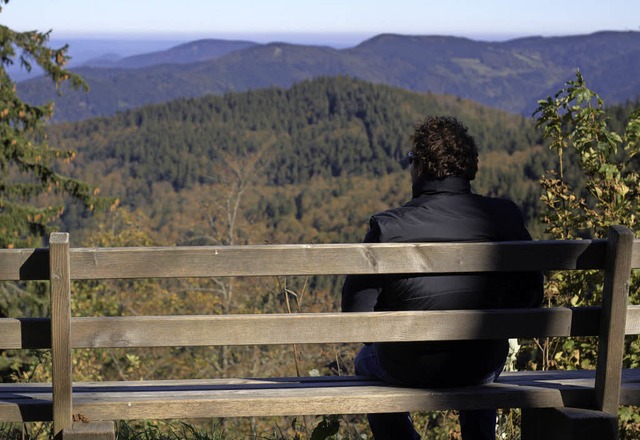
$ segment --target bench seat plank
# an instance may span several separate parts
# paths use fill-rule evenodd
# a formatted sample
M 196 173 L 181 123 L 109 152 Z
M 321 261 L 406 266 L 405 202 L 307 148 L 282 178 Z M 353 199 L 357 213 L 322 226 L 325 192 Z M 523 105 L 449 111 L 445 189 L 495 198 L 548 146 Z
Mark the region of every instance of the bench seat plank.
M 104 393 L 92 393 L 88 395 L 78 395 L 75 400 L 74 412 L 79 412 L 92 420 L 118 418 L 193 418 L 206 417 L 311 415 L 328 413 L 353 414 L 372 412 L 414 411 L 453 408 L 473 408 L 478 406 L 478 395 L 482 396 L 482 404 L 489 406 L 503 406 L 503 402 L 510 402 L 507 406 L 542 407 L 563 405 L 563 399 L 559 390 L 492 384 L 479 390 L 473 387 L 440 391 L 372 385 L 341 387 L 291 387 L 281 386 L 276 388 L 205 391 L 182 391 L 178 394 L 172 391 L 123 393 L 109 396 Z
M 311 415 L 332 413 L 355 414 L 371 412 L 420 411 L 501 407 L 541 408 L 552 407 L 594 407 L 594 370 L 573 371 L 519 372 L 505 372 L 498 383 L 471 387 L 436 389 L 424 389 L 393 387 L 368 378 L 351 376 L 253 379 L 219 379 L 74 383 L 73 413 L 93 420 L 233 417 L 255 416 Z M 3 384 L 3 391 L 0 395 L 0 422 L 51 420 L 51 384 Z M 620 405 L 640 405 L 640 372 L 636 369 L 624 370 Z

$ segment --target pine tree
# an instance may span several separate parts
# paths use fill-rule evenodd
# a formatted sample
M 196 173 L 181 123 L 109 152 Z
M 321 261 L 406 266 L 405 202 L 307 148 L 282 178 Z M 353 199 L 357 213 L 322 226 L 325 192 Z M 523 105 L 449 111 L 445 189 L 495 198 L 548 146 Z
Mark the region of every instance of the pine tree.
M 82 203 L 86 208 L 93 209 L 97 203 L 102 205 L 114 202 L 97 197 L 97 189 L 77 180 L 56 172 L 54 167 L 57 162 L 73 160 L 74 152 L 52 148 L 47 142 L 46 124 L 53 114 L 53 103 L 35 105 L 22 101 L 16 92 L 15 82 L 8 75 L 5 68 L 17 62 L 28 71 L 38 65 L 50 80 L 58 91 L 62 83 L 67 82 L 73 87 L 87 89 L 86 83 L 77 75 L 67 70 L 65 66 L 69 58 L 67 54 L 68 46 L 53 50 L 48 44 L 50 32 L 43 33 L 36 31 L 18 32 L 0 24 L 0 244 L 0 248 L 24 247 L 36 245 L 54 220 L 63 213 L 64 197 L 70 197 Z M 3 7 L 10 0 L 0 0 L 0 14 Z

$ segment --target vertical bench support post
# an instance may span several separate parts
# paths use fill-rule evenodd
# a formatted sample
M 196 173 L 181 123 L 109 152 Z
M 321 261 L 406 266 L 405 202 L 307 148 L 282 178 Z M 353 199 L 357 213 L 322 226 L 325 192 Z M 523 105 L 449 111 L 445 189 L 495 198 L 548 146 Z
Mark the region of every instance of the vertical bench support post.
M 631 268 L 631 260 L 634 237 L 634 232 L 623 226 L 611 226 L 608 233 L 608 237 L 599 339 L 595 389 L 595 394 L 597 409 L 609 414 L 617 416 L 619 404 L 622 363 L 624 352 L 624 340 Z
M 51 326 L 53 373 L 52 381 L 53 405 L 54 438 L 61 438 L 64 430 L 72 428 L 72 375 L 70 325 L 71 320 L 70 295 L 70 274 L 69 233 L 52 233 L 50 237 L 50 244 L 49 248 L 50 264 L 51 314 Z
M 571 408 L 554 408 L 522 409 L 522 438 L 529 440 L 555 440 L 593 438 L 604 440 L 614 440 L 618 439 L 617 416 L 619 404 L 622 363 L 631 266 L 631 261 L 634 236 L 632 231 L 622 226 L 610 226 L 608 236 L 598 348 L 595 388 L 595 409 Z

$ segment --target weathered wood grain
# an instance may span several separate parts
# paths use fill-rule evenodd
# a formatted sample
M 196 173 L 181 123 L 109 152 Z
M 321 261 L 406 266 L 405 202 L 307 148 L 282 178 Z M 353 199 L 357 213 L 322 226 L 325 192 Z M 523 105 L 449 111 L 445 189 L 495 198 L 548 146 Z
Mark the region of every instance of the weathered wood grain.
M 633 231 L 621 226 L 611 226 L 609 230 L 607 245 L 607 258 L 603 290 L 602 314 L 600 322 L 601 328 L 598 343 L 598 354 L 595 393 L 599 410 L 614 415 L 618 413 L 622 363 L 624 352 L 625 321 L 629 290 L 631 256 L 633 248 L 634 236 Z
M 73 348 L 100 347 L 137 347 L 292 344 L 366 342 L 419 341 L 489 339 L 513 337 L 598 335 L 599 325 L 599 308 L 570 309 L 566 308 L 547 309 L 523 309 L 391 312 L 275 314 L 253 315 L 102 317 L 90 318 L 73 318 L 72 342 Z
M 298 256 L 303 255 L 307 258 L 331 259 L 337 246 L 349 248 L 345 253 L 346 266 L 326 265 L 319 270 L 327 274 L 340 274 L 352 267 L 351 273 L 384 273 L 385 267 L 375 267 L 375 262 L 393 255 L 402 256 L 408 254 L 413 256 L 408 272 L 423 272 L 422 267 L 429 268 L 429 260 L 420 267 L 422 249 L 404 251 L 402 247 L 431 247 L 435 255 L 446 251 L 438 243 L 422 244 L 393 244 L 397 249 L 381 250 L 377 247 L 386 247 L 390 244 L 271 245 L 239 247 L 202 247 L 140 248 L 71 248 L 74 279 L 92 279 L 119 278 L 118 270 L 126 269 L 122 276 L 131 278 L 225 276 L 225 267 L 234 269 L 229 276 L 253 275 L 260 272 L 261 262 L 257 260 L 250 270 L 237 270 L 238 252 L 249 252 L 258 255 L 259 260 L 266 261 L 282 253 L 287 248 Z M 49 278 L 48 249 L 0 249 L 0 280 L 45 280 Z M 558 243 L 554 251 L 555 259 L 544 264 L 550 269 L 572 269 L 603 268 L 605 258 L 599 254 L 606 246 L 600 241 L 581 240 L 567 243 Z M 631 268 L 640 268 L 640 240 L 634 240 Z M 511 261 L 509 255 L 516 256 L 520 246 L 530 247 L 532 243 L 515 243 L 499 259 Z M 158 274 L 149 263 L 149 258 L 157 258 L 165 274 Z M 278 272 L 271 263 L 265 267 L 269 272 L 264 275 L 286 275 Z M 127 270 L 128 257 L 136 267 Z M 230 260 L 226 263 L 220 263 L 222 253 Z M 517 264 L 527 269 L 529 262 L 523 261 Z M 299 265 L 295 265 L 289 269 L 300 273 Z M 302 274 L 320 274 L 306 269 Z M 491 245 L 475 243 L 471 247 Z M 527 250 L 532 259 L 539 258 Z M 553 267 L 556 261 L 561 262 L 560 267 Z M 388 270 L 403 270 L 393 266 Z M 437 271 L 439 265 L 433 266 L 433 271 Z M 355 263 L 349 263 L 355 257 Z M 371 261 L 366 257 L 371 254 Z M 144 269 L 140 274 L 135 272 Z
M 62 436 L 63 440 L 115 440 L 115 427 L 113 421 L 97 422 L 86 422 L 81 421 L 73 423 L 71 429 L 65 429 Z
M 640 268 L 640 239 L 635 239 L 633 245 L 633 249 L 631 263 L 631 268 L 636 269 Z
M 533 408 L 556 407 L 595 407 L 595 400 L 593 392 L 595 371 L 591 370 L 573 371 L 504 372 L 496 384 L 462 388 L 424 389 L 392 387 L 376 380 L 360 377 L 248 378 L 115 382 L 74 383 L 74 414 L 81 414 L 91 420 L 183 418 L 247 415 L 258 416 L 403 411 L 408 408 L 419 411 L 461 408 L 491 407 L 506 408 L 510 407 Z M 51 384 L 3 384 L 3 390 L 0 394 L 0 422 L 14 422 L 40 420 L 51 420 Z M 622 370 L 621 405 L 637 405 L 640 401 L 640 371 L 636 369 Z
M 117 248 L 73 249 L 71 255 L 73 279 L 247 276 L 355 274 L 388 273 L 428 273 L 570 269 L 604 269 L 606 241 L 579 240 L 562 242 L 554 241 L 483 243 L 391 243 L 357 244 L 281 245 L 259 245 L 204 247 Z
M 640 306 L 636 305 L 628 305 L 627 308 L 627 314 L 625 328 L 625 334 L 630 335 L 635 335 L 640 334 Z
M 0 348 L 44 348 L 53 343 L 54 384 L 2 384 L 0 391 L 0 421 L 54 420 L 54 432 L 69 431 L 73 414 L 81 414 L 92 420 L 134 418 L 174 418 L 380 412 L 491 407 L 542 408 L 552 406 L 598 407 L 613 413 L 619 404 L 640 405 L 640 375 L 623 372 L 622 389 L 616 389 L 620 374 L 622 336 L 640 333 L 640 306 L 628 307 L 625 316 L 624 283 L 630 267 L 640 269 L 640 241 L 623 228 L 613 228 L 608 241 L 474 243 L 280 245 L 209 247 L 69 249 L 68 234 L 53 234 L 50 249 L 0 250 L 0 280 L 51 279 L 52 320 L 0 319 Z M 605 303 L 602 308 L 528 310 L 408 312 L 357 314 L 236 315 L 228 316 L 70 318 L 69 299 L 70 279 L 164 278 L 183 277 L 422 273 L 586 269 L 606 269 Z M 605 372 L 534 372 L 506 374 L 497 384 L 469 388 L 429 390 L 390 387 L 365 378 L 290 378 L 78 384 L 71 394 L 71 347 L 122 347 L 200 345 L 230 345 L 397 341 L 581 335 L 601 335 L 600 360 L 605 366 Z M 606 256 L 618 251 L 617 259 Z M 50 331 L 41 331 L 50 322 Z
M 15 396 L 12 398 L 0 396 L 0 423 L 14 423 L 38 421 L 53 421 L 52 408 L 51 393 L 37 396 L 31 395 L 20 397 Z
M 75 392 L 73 413 L 91 421 L 126 419 L 203 418 L 226 417 L 331 414 L 338 413 L 345 414 L 407 410 L 430 410 L 450 408 L 526 406 L 532 407 L 561 406 L 566 398 L 558 389 L 494 384 L 485 386 L 454 389 L 430 390 L 391 387 L 383 385 L 341 386 L 336 387 L 290 386 L 285 384 L 279 387 L 202 390 L 171 389 L 146 391 L 138 389 L 125 392 Z M 592 393 L 586 390 L 573 388 L 569 401 L 586 403 Z M 0 401 L 0 410 L 5 405 L 14 407 L 13 415 L 17 416 L 27 399 L 13 403 Z M 48 396 L 33 394 L 33 399 L 44 400 Z M 477 395 L 482 395 L 483 399 L 479 403 Z
M 49 249 L 0 249 L 0 280 L 12 281 L 23 280 L 49 280 Z
M 222 316 L 174 316 L 170 317 L 147 317 L 143 318 L 127 317 L 71 318 L 72 347 L 77 348 L 102 347 L 128 347 L 150 344 L 149 346 L 179 345 L 215 345 L 224 342 L 220 335 L 224 332 L 223 328 L 237 327 L 240 323 L 220 324 Z M 542 326 L 546 326 L 546 335 L 567 336 L 563 330 L 570 329 L 569 333 L 574 336 L 597 335 L 599 330 L 599 307 L 587 307 L 585 308 L 572 308 L 557 312 L 550 312 L 546 309 L 523 311 L 526 316 L 520 323 L 519 330 L 521 336 L 530 327 L 532 333 Z M 7 318 L 0 318 L 0 349 L 27 349 L 50 348 L 51 334 L 50 319 L 46 318 L 23 319 Z M 428 316 L 434 312 L 387 312 L 396 320 L 417 323 L 421 329 L 423 325 L 437 325 L 438 319 L 444 319 L 444 315 L 439 318 Z M 627 310 L 625 335 L 640 335 L 640 306 L 630 305 Z M 346 332 L 349 340 L 340 342 L 353 342 L 368 330 L 361 329 L 358 323 L 351 323 L 351 317 L 344 320 L 343 315 L 339 319 L 344 322 L 343 326 L 353 326 L 354 328 Z M 510 319 L 503 320 L 499 313 L 491 317 L 497 321 L 490 329 L 504 336 L 513 332 L 501 329 Z M 385 324 L 391 329 L 381 338 L 399 341 L 408 336 L 406 332 L 400 333 L 391 324 Z M 296 315 L 260 315 L 268 320 L 278 319 L 297 320 Z M 450 311 L 450 317 L 455 321 L 466 316 L 469 311 Z M 177 330 L 171 335 L 165 330 L 160 330 L 161 338 L 154 342 L 156 332 L 167 325 Z M 333 315 L 329 315 L 326 325 L 319 322 L 314 325 L 322 326 L 323 333 L 332 327 Z M 542 320 L 528 327 L 529 320 L 535 320 L 537 315 Z M 256 338 L 268 337 L 262 340 L 273 340 L 274 336 L 262 334 Z M 488 330 L 484 330 L 476 337 L 489 337 Z M 336 342 L 345 335 L 338 335 L 329 342 Z M 249 345 L 256 343 L 254 338 L 251 342 L 247 340 L 244 344 Z M 304 343 L 308 339 L 301 339 L 295 343 Z M 241 315 L 240 320 L 246 319 L 248 315 Z M 315 338 L 311 336 L 312 343 L 318 343 Z M 404 328 L 408 324 L 401 324 L 399 328 Z M 235 319 L 234 315 L 224 319 Z M 112 323 L 114 327 L 109 327 L 108 321 Z M 413 339 L 413 332 L 407 337 Z M 306 334 L 297 332 L 306 338 Z M 135 338 L 127 337 L 131 333 Z M 465 323 L 460 328 L 468 327 Z M 312 317 L 317 315 L 307 314 Z
M 51 348 L 51 328 L 50 319 L 46 318 L 0 318 L 0 349 L 28 349 Z
M 379 386 L 263 389 L 255 390 L 225 390 L 212 393 L 203 391 L 189 392 L 154 392 L 146 395 L 142 393 L 110 396 L 99 394 L 77 396 L 74 411 L 82 414 L 92 420 L 108 420 L 114 418 L 130 419 L 197 418 L 242 416 L 268 416 L 334 414 L 357 414 L 377 412 L 418 411 L 459 408 L 529 406 L 536 407 L 563 406 L 563 394 L 557 389 L 520 386 L 515 387 L 491 383 L 479 390 L 475 387 L 441 390 L 427 390 Z M 573 389 L 572 401 L 588 400 L 589 389 L 579 391 Z
M 68 233 L 53 233 L 50 239 L 51 315 L 52 359 L 53 366 L 52 381 L 54 399 L 53 403 L 54 437 L 58 435 L 65 429 L 70 429 L 72 425 L 71 411 L 72 407 L 72 393 L 71 386 L 72 380 L 71 333 L 70 274 L 69 237 Z

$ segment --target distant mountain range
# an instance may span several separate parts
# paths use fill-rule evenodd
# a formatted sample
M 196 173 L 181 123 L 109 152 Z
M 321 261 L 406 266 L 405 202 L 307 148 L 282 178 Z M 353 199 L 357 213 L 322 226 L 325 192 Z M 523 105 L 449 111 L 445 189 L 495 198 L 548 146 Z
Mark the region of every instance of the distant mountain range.
M 130 69 L 148 67 L 163 64 L 187 64 L 216 59 L 232 52 L 249 48 L 259 44 L 248 41 L 241 41 L 210 39 L 208 40 L 199 40 L 188 43 L 182 44 L 166 50 L 154 52 L 117 59 L 111 59 L 97 58 L 88 60 L 84 63 L 84 67 L 121 68 Z
M 547 38 L 533 37 L 501 42 L 485 42 L 456 37 L 434 36 L 379 35 L 352 48 L 342 49 L 281 43 L 259 44 L 246 41 L 202 40 L 180 45 L 168 50 L 125 58 L 114 62 L 107 67 L 87 66 L 73 69 L 87 79 L 91 92 L 65 91 L 62 97 L 58 97 L 48 81 L 38 78 L 19 83 L 18 90 L 22 98 L 35 102 L 56 101 L 56 120 L 78 120 L 94 116 L 102 116 L 152 103 L 158 103 L 180 98 L 272 87 L 288 87 L 296 82 L 314 77 L 344 75 L 415 91 L 454 95 L 513 113 L 530 114 L 538 101 L 555 92 L 580 69 L 590 86 L 610 104 L 636 99 L 640 93 L 640 32 L 602 32 L 586 35 Z

